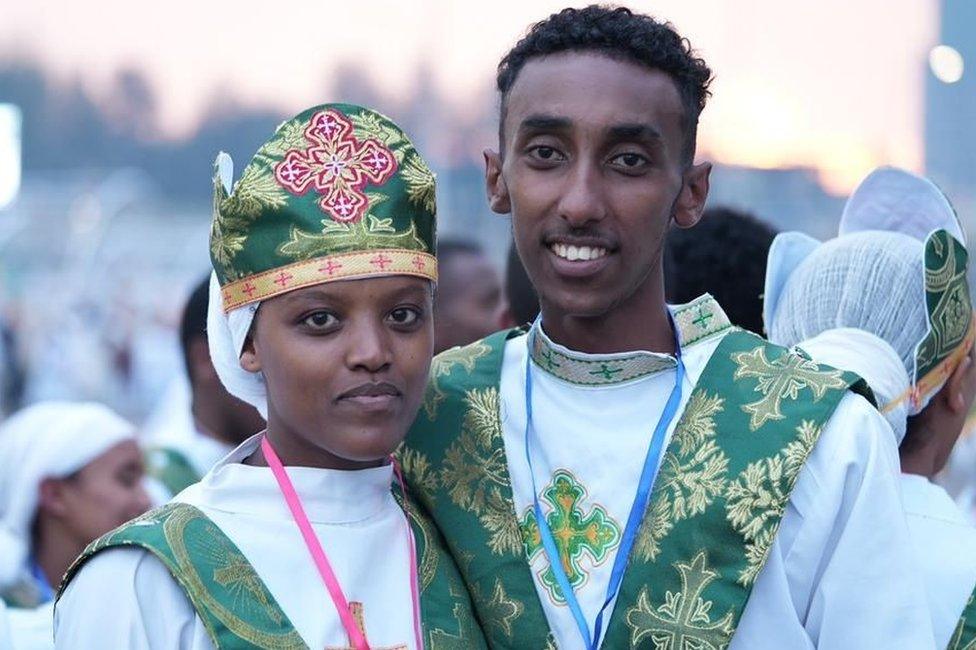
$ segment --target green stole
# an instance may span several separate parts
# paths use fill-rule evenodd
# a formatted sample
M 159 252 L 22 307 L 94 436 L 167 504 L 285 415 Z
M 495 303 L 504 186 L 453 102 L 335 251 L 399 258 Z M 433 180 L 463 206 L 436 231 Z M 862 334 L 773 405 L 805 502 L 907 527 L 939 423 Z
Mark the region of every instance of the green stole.
M 92 543 L 68 570 L 60 588 L 59 597 L 75 575 L 92 556 L 106 549 L 137 546 L 151 553 L 164 564 L 185 593 L 218 650 L 269 649 L 306 650 L 307 646 L 250 563 L 230 538 L 199 509 L 191 505 L 173 502 L 135 519 Z M 421 598 L 421 617 L 426 646 L 432 650 L 453 650 L 457 648 L 486 648 L 485 642 L 473 613 L 470 601 L 453 561 L 444 550 L 443 540 L 428 520 L 411 504 L 409 517 L 416 541 Z M 365 627 L 360 612 L 354 609 L 361 626 Z
M 948 650 L 976 650 L 976 592 L 975 590 L 968 600 L 957 626 L 948 646 Z
M 165 447 L 156 447 L 146 450 L 145 459 L 148 475 L 156 479 L 174 496 L 187 487 L 199 481 L 202 477 L 197 472 L 184 454 L 174 449 Z
M 795 481 L 825 423 L 850 387 L 867 395 L 871 393 L 856 375 L 820 365 L 744 331 L 734 330 L 721 340 L 703 371 L 669 442 L 602 647 L 717 649 L 727 647 L 776 533 Z M 525 330 L 510 330 L 436 357 L 425 402 L 400 454 L 411 492 L 432 516 L 460 568 L 492 648 L 550 648 L 554 645 L 527 560 L 533 531 L 520 527 L 514 505 L 502 432 L 499 391 L 504 344 Z

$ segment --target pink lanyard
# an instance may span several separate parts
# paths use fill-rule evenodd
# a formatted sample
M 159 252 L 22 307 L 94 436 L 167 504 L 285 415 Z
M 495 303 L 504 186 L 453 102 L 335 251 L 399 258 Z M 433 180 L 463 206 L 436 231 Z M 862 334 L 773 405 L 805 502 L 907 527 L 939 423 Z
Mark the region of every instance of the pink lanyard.
M 292 483 L 278 456 L 265 435 L 261 442 L 262 451 L 275 477 L 281 491 L 337 610 L 350 642 L 356 650 L 369 650 L 369 646 L 364 634 L 359 628 L 321 544 L 314 532 Z M 400 469 L 395 459 L 391 456 L 391 461 L 403 495 L 403 508 L 406 519 L 406 527 L 410 544 L 410 577 L 416 649 L 423 650 L 423 640 L 421 630 L 415 539 L 409 521 L 405 486 Z

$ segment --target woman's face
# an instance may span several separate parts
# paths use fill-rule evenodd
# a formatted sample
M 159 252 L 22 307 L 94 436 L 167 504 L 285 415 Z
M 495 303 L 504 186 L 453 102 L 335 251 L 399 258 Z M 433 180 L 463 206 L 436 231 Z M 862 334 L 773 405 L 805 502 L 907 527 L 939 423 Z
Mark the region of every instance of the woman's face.
M 293 291 L 262 303 L 241 359 L 242 368 L 263 373 L 268 393 L 268 437 L 284 463 L 349 469 L 380 464 L 400 444 L 417 412 L 425 389 L 433 348 L 432 293 L 429 281 L 409 276 L 386 277 L 331 282 Z
M 147 511 L 152 505 L 143 485 L 144 469 L 141 452 L 135 440 L 126 440 L 115 445 L 89 463 L 69 478 L 55 480 L 58 485 L 55 498 L 46 504 L 46 499 L 42 496 L 41 508 L 48 507 L 60 518 L 71 533 L 80 542 L 86 544 Z

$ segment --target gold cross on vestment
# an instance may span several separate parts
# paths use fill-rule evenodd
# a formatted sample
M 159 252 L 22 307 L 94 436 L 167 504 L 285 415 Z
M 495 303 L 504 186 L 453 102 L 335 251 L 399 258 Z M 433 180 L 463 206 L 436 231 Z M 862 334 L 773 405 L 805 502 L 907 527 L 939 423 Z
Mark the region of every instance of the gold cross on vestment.
M 368 644 L 368 638 L 366 632 L 364 617 L 364 606 L 358 602 L 349 602 L 351 612 L 359 630 Z M 379 647 L 370 645 L 371 650 L 408 650 L 407 644 L 399 644 L 394 646 L 387 646 Z M 328 646 L 325 650 L 356 650 L 353 646 L 352 639 L 348 639 L 349 645 L 342 647 Z

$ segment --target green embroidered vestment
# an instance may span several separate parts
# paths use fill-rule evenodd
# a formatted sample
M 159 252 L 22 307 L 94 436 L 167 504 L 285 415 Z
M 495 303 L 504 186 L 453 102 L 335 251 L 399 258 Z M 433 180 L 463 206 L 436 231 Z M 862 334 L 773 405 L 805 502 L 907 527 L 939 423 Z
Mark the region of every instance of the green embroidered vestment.
M 719 649 L 728 646 L 756 577 L 763 565 L 796 480 L 823 427 L 849 388 L 871 394 L 856 375 L 823 366 L 738 329 L 722 338 L 693 391 L 668 445 L 602 647 Z M 525 331 L 501 332 L 466 347 L 450 350 L 435 358 L 424 406 L 400 453 L 411 490 L 441 530 L 467 584 L 491 648 L 554 648 L 526 556 L 533 551 L 519 526 L 504 447 L 499 384 L 505 343 Z
M 87 561 L 96 554 L 109 548 L 138 547 L 147 550 L 164 564 L 185 593 L 218 650 L 254 649 L 305 650 L 307 646 L 252 566 L 234 543 L 200 510 L 188 504 L 170 503 L 128 523 L 92 543 L 69 569 L 60 590 L 60 594 Z M 452 560 L 443 550 L 443 542 L 435 528 L 411 505 L 410 519 L 417 545 L 418 571 L 421 593 L 421 615 L 426 647 L 432 650 L 452 650 L 456 648 L 485 648 L 485 642 L 471 608 L 471 604 Z

